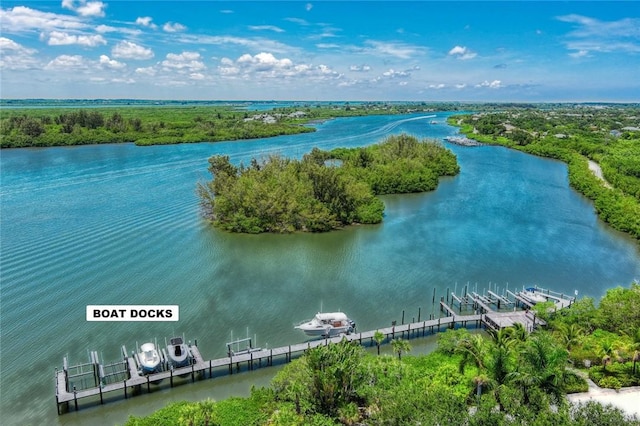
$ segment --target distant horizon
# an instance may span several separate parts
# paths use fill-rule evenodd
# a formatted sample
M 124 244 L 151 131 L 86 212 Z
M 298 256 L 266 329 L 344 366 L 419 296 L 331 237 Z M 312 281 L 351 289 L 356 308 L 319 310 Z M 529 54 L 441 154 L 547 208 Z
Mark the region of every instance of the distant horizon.
M 27 102 L 32 101 L 55 102 L 69 101 L 78 102 L 116 102 L 120 101 L 151 102 L 192 103 L 215 103 L 219 102 L 238 103 L 353 103 L 395 103 L 418 104 L 483 104 L 617 104 L 632 105 L 636 104 L 640 105 L 640 100 L 636 101 L 622 101 L 588 100 L 581 101 L 573 100 L 558 100 L 552 101 L 538 100 L 534 101 L 518 100 L 407 100 L 400 99 L 388 100 L 333 99 L 329 100 L 296 99 L 181 99 L 159 98 L 0 98 L 0 103 L 15 102 Z

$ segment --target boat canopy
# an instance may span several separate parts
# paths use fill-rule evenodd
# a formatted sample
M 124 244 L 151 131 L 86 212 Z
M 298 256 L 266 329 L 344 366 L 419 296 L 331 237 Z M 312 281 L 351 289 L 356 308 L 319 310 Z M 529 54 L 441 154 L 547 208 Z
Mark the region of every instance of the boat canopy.
M 324 321 L 344 321 L 348 320 L 347 315 L 341 312 L 335 312 L 333 313 L 317 313 L 315 317 L 316 317 L 317 320 Z

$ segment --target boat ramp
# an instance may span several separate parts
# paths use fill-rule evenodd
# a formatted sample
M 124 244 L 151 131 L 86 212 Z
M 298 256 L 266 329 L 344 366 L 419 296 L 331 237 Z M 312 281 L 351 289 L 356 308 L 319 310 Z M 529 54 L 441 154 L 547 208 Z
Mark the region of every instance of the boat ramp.
M 473 327 L 497 330 L 520 323 L 529 331 L 544 323 L 529 309 L 542 298 L 553 302 L 553 310 L 570 306 L 576 298 L 537 288 L 514 292 L 508 290 L 502 295 L 489 291 L 481 295 L 475 292 L 467 292 L 467 287 L 461 296 L 452 292 L 441 298 L 439 304 L 442 316 L 421 321 L 421 312 L 419 308 L 417 321 L 405 323 L 403 310 L 401 325 L 394 321 L 391 326 L 363 332 L 359 332 L 268 349 L 253 348 L 250 338 L 227 343 L 228 352 L 226 357 L 206 360 L 200 352 L 196 341 L 186 344 L 191 356 L 189 365 L 175 368 L 164 358 L 159 371 L 148 374 L 143 373 L 135 353 L 128 356 L 126 348 L 122 346 L 122 360 L 109 364 L 101 363 L 97 352 L 91 350 L 88 363 L 70 366 L 67 359 L 63 358 L 63 368 L 55 370 L 55 389 L 58 414 L 69 412 L 71 405 L 77 412 L 81 401 L 89 405 L 103 404 L 110 401 L 151 392 L 159 382 L 168 380 L 170 386 L 237 373 L 243 370 L 250 371 L 260 367 L 289 362 L 310 349 L 323 345 L 340 342 L 344 339 L 368 346 L 375 346 L 374 335 L 379 332 L 384 336 L 383 345 L 397 338 L 408 339 L 422 337 L 451 328 L 462 327 Z M 231 344 L 248 341 L 247 348 L 241 350 Z

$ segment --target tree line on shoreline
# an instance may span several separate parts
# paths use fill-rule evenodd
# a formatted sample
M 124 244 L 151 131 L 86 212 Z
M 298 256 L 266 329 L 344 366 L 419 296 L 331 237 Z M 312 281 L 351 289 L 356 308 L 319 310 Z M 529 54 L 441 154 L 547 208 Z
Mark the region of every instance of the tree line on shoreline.
M 130 417 L 125 426 L 143 426 L 155 424 L 214 425 L 311 425 L 418 424 L 534 426 L 640 425 L 640 418 L 627 415 L 619 409 L 592 401 L 581 404 L 568 403 L 566 394 L 587 391 L 587 376 L 603 387 L 638 386 L 640 381 L 640 314 L 637 309 L 640 299 L 640 284 L 634 283 L 628 288 L 609 289 L 596 308 L 593 298 L 581 298 L 570 307 L 558 311 L 550 310 L 548 303 L 537 304 L 533 309 L 546 320 L 547 327 L 528 332 L 521 326 L 508 327 L 496 332 L 472 333 L 464 328 L 439 333 L 437 350 L 427 355 L 411 356 L 409 342 L 398 339 L 390 342 L 395 356 L 368 353 L 354 341 L 316 347 L 284 367 L 265 388 L 253 388 L 248 398 L 234 397 L 219 401 L 182 402 L 174 403 L 146 417 Z M 375 336 L 379 343 L 385 336 Z
M 209 142 L 262 138 L 316 131 L 306 123 L 338 117 L 408 113 L 432 110 L 425 105 L 415 104 L 394 104 L 376 103 L 354 104 L 345 103 L 337 105 L 308 105 L 297 107 L 279 107 L 271 110 L 255 111 L 240 109 L 236 106 L 175 105 L 159 106 L 119 106 L 73 109 L 69 108 L 3 109 L 0 118 L 0 147 L 7 148 L 60 146 L 114 143 L 134 143 L 142 146 L 146 145 Z
M 429 191 L 436 188 L 440 176 L 457 174 L 459 170 L 455 155 L 436 142 L 419 140 L 412 136 L 404 134 L 389 137 L 382 142 L 366 147 L 325 151 L 315 148 L 300 160 L 287 159 L 274 154 L 260 162 L 254 158 L 249 165 L 233 166 L 227 156 L 216 155 L 209 159 L 209 170 L 213 178 L 210 182 L 198 184 L 198 190 L 205 215 L 217 227 L 231 232 L 252 233 L 270 232 L 285 233 L 298 231 L 323 232 L 353 224 L 374 224 L 383 221 L 384 204 L 377 195 Z
M 567 163 L 570 185 L 593 201 L 598 216 L 614 228 L 640 240 L 640 129 L 638 125 L 639 108 L 611 108 L 603 108 L 514 110 L 488 113 L 470 114 L 449 117 L 449 123 L 460 127 L 460 131 L 468 137 L 484 143 L 504 146 L 535 155 L 557 159 Z M 605 180 L 610 184 L 610 188 L 589 169 L 589 159 L 600 165 Z

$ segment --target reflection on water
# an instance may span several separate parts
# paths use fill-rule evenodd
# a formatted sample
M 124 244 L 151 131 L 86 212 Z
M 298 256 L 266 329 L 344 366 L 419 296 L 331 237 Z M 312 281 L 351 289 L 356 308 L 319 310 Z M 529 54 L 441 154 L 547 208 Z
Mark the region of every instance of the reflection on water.
M 235 235 L 218 232 L 200 218 L 195 182 L 207 178 L 207 158 L 214 154 L 227 154 L 236 163 L 275 152 L 298 158 L 313 147 L 358 146 L 377 142 L 386 135 L 403 132 L 442 139 L 456 130 L 414 115 L 338 119 L 321 124 L 316 133 L 248 141 L 145 147 L 114 145 L 1 151 L 1 197 L 2 343 L 1 408 L 4 424 L 87 422 L 112 423 L 126 420 L 124 413 L 146 414 L 169 400 L 220 396 L 216 383 L 238 383 L 238 393 L 247 393 L 249 383 L 266 383 L 273 373 L 266 369 L 243 377 L 208 381 L 58 417 L 53 394 L 53 371 L 67 355 L 73 363 L 84 362 L 92 349 L 108 362 L 120 359 L 120 347 L 182 334 L 197 341 L 204 358 L 222 357 L 230 337 L 256 336 L 258 346 L 272 347 L 304 341 L 305 336 L 292 326 L 320 311 L 342 310 L 357 321 L 359 331 L 387 326 L 405 316 L 437 314 L 432 298 L 464 284 L 485 288 L 512 289 L 535 284 L 562 292 L 599 297 L 609 286 L 626 285 L 640 276 L 640 254 L 635 241 L 611 230 L 594 216 L 592 204 L 568 187 L 565 164 L 495 147 L 466 148 L 450 145 L 461 165 L 461 175 L 442 180 L 438 189 L 430 193 L 383 197 L 387 209 L 382 225 L 358 226 L 326 234 L 264 235 Z M 85 322 L 85 306 L 91 304 L 179 304 L 179 323 L 151 323 Z M 438 114 L 437 122 L 444 123 L 445 114 Z

